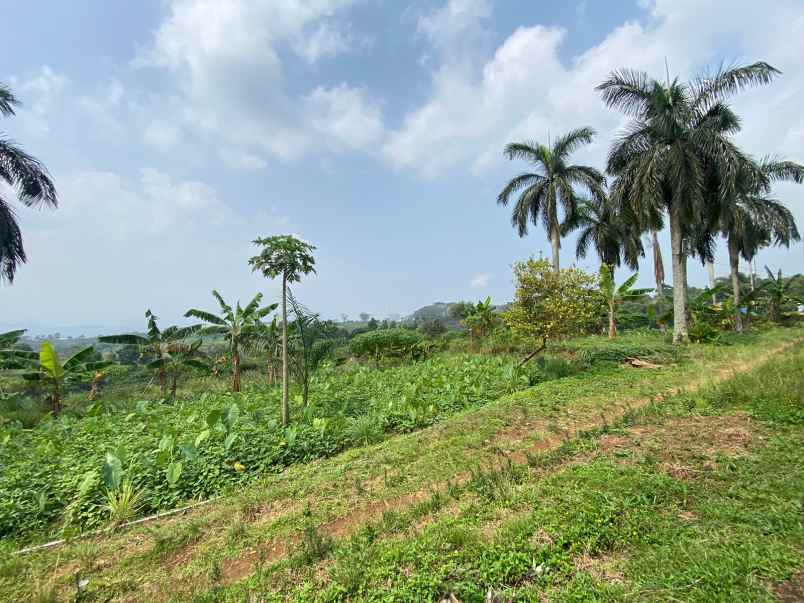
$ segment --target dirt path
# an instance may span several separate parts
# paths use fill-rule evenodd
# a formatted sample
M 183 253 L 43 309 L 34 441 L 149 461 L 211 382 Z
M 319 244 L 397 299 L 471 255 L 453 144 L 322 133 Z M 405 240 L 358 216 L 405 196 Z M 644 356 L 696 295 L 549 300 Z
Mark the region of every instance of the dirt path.
M 514 448 L 508 455 L 514 463 L 525 464 L 529 455 L 546 453 L 556 449 L 569 439 L 575 438 L 583 432 L 597 429 L 620 420 L 629 412 L 635 411 L 653 402 L 659 402 L 685 391 L 694 392 L 705 386 L 718 384 L 740 373 L 747 372 L 766 362 L 772 357 L 802 343 L 803 339 L 796 339 L 765 352 L 749 360 L 738 361 L 731 365 L 719 368 L 680 387 L 674 387 L 652 396 L 628 400 L 618 403 L 594 419 L 576 422 L 568 429 L 559 434 L 550 435 L 531 443 L 526 441 L 529 435 L 535 432 L 542 433 L 549 431 L 548 422 L 543 420 L 531 421 L 522 426 L 500 429 L 486 445 L 487 449 L 503 446 Z M 334 539 L 346 538 L 364 524 L 379 520 L 387 510 L 403 510 L 431 496 L 434 491 L 444 492 L 449 484 L 443 481 L 411 493 L 370 503 L 318 526 L 319 533 Z M 229 585 L 251 574 L 259 561 L 268 564 L 277 562 L 297 547 L 299 536 L 267 542 L 256 548 L 245 550 L 241 556 L 221 563 L 221 584 Z M 455 473 L 449 481 L 453 485 L 464 485 L 470 478 L 469 472 Z M 662 370 L 658 369 L 632 369 L 637 370 Z

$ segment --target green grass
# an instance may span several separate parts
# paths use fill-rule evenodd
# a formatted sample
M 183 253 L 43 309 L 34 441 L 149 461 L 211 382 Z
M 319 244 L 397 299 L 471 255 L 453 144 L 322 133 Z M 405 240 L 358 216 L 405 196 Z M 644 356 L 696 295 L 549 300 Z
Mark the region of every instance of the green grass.
M 292 595 L 299 600 L 374 600 L 425 600 L 451 589 L 464 601 L 481 600 L 489 588 L 520 600 L 537 600 L 536 592 L 547 589 L 558 600 L 616 600 L 625 597 L 656 601 L 659 587 L 683 601 L 689 584 L 647 583 L 653 569 L 633 566 L 637 551 L 642 559 L 686 534 L 709 550 L 724 539 L 711 537 L 700 503 L 718 509 L 732 489 L 756 482 L 760 491 L 781 493 L 765 530 L 777 525 L 776 540 L 745 535 L 757 549 L 755 577 L 759 585 L 787 577 L 798 562 L 790 499 L 802 482 L 795 464 L 801 465 L 798 422 L 789 411 L 801 402 L 789 383 L 778 388 L 741 385 L 743 410 L 757 414 L 750 425 L 770 434 L 769 421 L 778 422 L 781 411 L 760 417 L 777 399 L 789 417 L 782 433 L 787 443 L 767 460 L 777 438 L 764 440 L 746 457 L 693 456 L 683 459 L 696 479 L 678 479 L 663 469 L 659 455 L 669 442 L 607 450 L 599 442 L 631 424 L 660 425 L 689 414 L 716 417 L 734 410 L 734 404 L 714 395 L 690 394 L 628 413 L 629 405 L 713 375 L 724 367 L 755 358 L 763 351 L 801 337 L 801 330 L 767 332 L 728 346 L 690 346 L 687 358 L 659 370 L 636 370 L 605 363 L 588 371 L 545 382 L 478 407 L 469 407 L 428 428 L 306 464 L 292 466 L 281 475 L 270 476 L 188 518 L 177 518 L 98 541 L 104 562 L 93 570 L 86 600 L 121 600 L 134 593 L 146 600 L 243 600 L 249 590 L 273 601 Z M 0 600 L 27 600 L 37 577 L 43 588 L 54 582 L 64 597 L 70 596 L 70 571 L 79 564 L 78 543 L 28 556 L 0 572 Z M 601 580 L 597 572 L 578 569 L 580 558 L 612 558 L 619 580 Z M 724 517 L 725 534 L 743 530 L 734 517 L 758 515 L 752 498 L 744 509 Z M 565 437 L 564 444 L 550 452 L 522 454 L 543 437 Z M 764 592 L 738 583 L 730 593 L 748 597 Z M 617 425 L 599 416 L 617 408 L 626 415 Z M 357 516 L 346 531 L 331 533 L 339 518 Z M 266 558 L 271 547 L 284 543 L 287 554 L 277 559 Z M 704 600 L 713 593 L 707 581 L 700 580 L 701 593 L 690 600 Z M 754 405 L 751 391 L 759 389 L 768 393 L 759 407 Z M 188 535 L 169 542 L 153 531 Z M 786 492 L 777 482 L 788 475 L 794 477 Z M 241 573 L 233 572 L 239 559 L 250 560 Z M 295 545 L 307 537 L 309 555 Z M 521 456 L 519 464 L 506 461 L 510 454 Z M 741 470 L 754 456 L 759 465 Z M 678 518 L 688 512 L 696 514 L 692 521 Z M 699 571 L 711 571 L 702 560 Z

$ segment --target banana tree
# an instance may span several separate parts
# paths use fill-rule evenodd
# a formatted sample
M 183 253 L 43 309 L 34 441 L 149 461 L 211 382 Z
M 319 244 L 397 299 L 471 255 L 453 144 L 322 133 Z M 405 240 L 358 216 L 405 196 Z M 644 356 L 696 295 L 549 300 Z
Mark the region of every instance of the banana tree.
M 221 308 L 221 314 L 217 315 L 203 310 L 195 309 L 188 310 L 184 316 L 200 319 L 208 326 L 198 326 L 190 328 L 200 329 L 199 333 L 224 335 L 229 341 L 232 364 L 232 391 L 237 392 L 241 391 L 241 381 L 240 358 L 241 345 L 250 339 L 258 336 L 264 327 L 261 321 L 278 307 L 276 303 L 260 307 L 263 295 L 259 293 L 243 308 L 238 301 L 234 308 L 227 304 L 215 289 L 212 293 Z
M 112 363 L 105 361 L 90 361 L 96 352 L 91 346 L 78 351 L 63 362 L 49 341 L 44 341 L 39 352 L 20 350 L 3 350 L 0 354 L 18 365 L 24 367 L 23 378 L 30 382 L 35 383 L 48 390 L 48 399 L 54 416 L 58 417 L 61 412 L 61 398 L 66 384 L 70 383 L 90 380 L 96 372 Z
M 769 280 L 764 283 L 762 288 L 768 303 L 768 316 L 771 321 L 777 323 L 781 322 L 783 309 L 787 306 L 792 306 L 800 303 L 804 303 L 804 301 L 794 296 L 790 290 L 789 283 L 783 277 L 781 269 L 779 269 L 776 276 L 767 266 L 765 267 Z
M 149 309 L 144 313 L 147 320 L 147 332 L 145 336 L 134 334 L 124 334 L 99 337 L 99 342 L 123 345 L 134 345 L 138 347 L 141 356 L 149 356 L 153 359 L 147 366 L 156 370 L 162 398 L 166 398 L 168 389 L 168 368 L 169 362 L 160 362 L 161 359 L 168 357 L 173 352 L 177 352 L 184 346 L 182 342 L 197 331 L 197 327 L 182 327 L 172 326 L 162 330 L 157 326 L 158 317 Z
M 175 402 L 177 391 L 177 383 L 179 374 L 189 369 L 207 370 L 209 366 L 201 359 L 200 347 L 203 342 L 199 339 L 189 344 L 178 342 L 171 343 L 160 357 L 150 362 L 147 367 L 164 372 L 170 382 L 170 389 L 169 398 L 171 402 Z
M 624 302 L 638 299 L 653 291 L 649 288 L 632 288 L 638 277 L 638 273 L 634 274 L 630 277 L 618 287 L 615 284 L 613 266 L 602 264 L 600 268 L 599 283 L 600 292 L 607 307 L 608 315 L 608 338 L 613 340 L 616 336 L 616 311 L 618 306 Z

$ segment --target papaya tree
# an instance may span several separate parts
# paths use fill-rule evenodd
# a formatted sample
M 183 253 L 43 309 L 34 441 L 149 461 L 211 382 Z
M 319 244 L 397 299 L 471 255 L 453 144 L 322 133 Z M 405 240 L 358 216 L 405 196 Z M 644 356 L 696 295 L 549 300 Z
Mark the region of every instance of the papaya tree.
M 258 238 L 252 242 L 262 249 L 258 255 L 250 258 L 249 263 L 253 271 L 259 271 L 264 277 L 272 279 L 282 277 L 282 412 L 282 425 L 287 425 L 289 421 L 288 368 L 288 340 L 287 297 L 288 283 L 299 282 L 302 276 L 315 272 L 315 260 L 313 254 L 315 247 L 291 235 L 277 235 L 272 237 Z
M 652 291 L 650 288 L 632 288 L 638 277 L 638 273 L 634 274 L 625 281 L 617 288 L 614 277 L 614 271 L 611 265 L 602 264 L 600 268 L 599 279 L 599 289 L 607 308 L 608 316 L 608 339 L 614 339 L 616 335 L 616 311 L 618 306 L 626 301 L 633 301 L 638 300 Z
M 241 392 L 241 377 L 240 358 L 241 346 L 246 340 L 258 336 L 262 328 L 262 319 L 275 310 L 278 304 L 272 304 L 265 306 L 261 306 L 263 295 L 259 293 L 243 308 L 238 300 L 233 308 L 226 303 L 218 291 L 213 290 L 212 294 L 219 304 L 221 311 L 220 315 L 198 309 L 189 309 L 184 316 L 201 320 L 208 325 L 192 327 L 202 334 L 223 335 L 229 342 L 232 366 L 232 392 Z

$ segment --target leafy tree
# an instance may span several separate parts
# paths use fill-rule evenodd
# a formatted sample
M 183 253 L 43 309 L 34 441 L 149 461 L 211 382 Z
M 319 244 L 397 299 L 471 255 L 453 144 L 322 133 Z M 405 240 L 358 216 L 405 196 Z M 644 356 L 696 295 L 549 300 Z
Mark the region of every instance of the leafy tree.
M 148 366 L 156 371 L 162 398 L 166 399 L 168 392 L 168 362 L 162 362 L 162 358 L 170 358 L 171 353 L 179 353 L 183 346 L 182 342 L 197 331 L 197 327 L 183 327 L 171 326 L 163 330 L 158 327 L 158 317 L 149 309 L 144 313 L 147 320 L 147 330 L 145 336 L 134 334 L 124 334 L 98 337 L 98 342 L 128 346 L 136 346 L 141 357 L 150 357 Z
M 311 273 L 315 273 L 313 252 L 315 247 L 291 235 L 279 235 L 270 237 L 256 239 L 253 243 L 262 249 L 260 254 L 249 259 L 249 263 L 253 271 L 259 271 L 267 278 L 282 277 L 282 424 L 286 426 L 289 422 L 288 377 L 288 350 L 287 295 L 288 283 L 301 281 L 301 276 Z
M 201 346 L 203 342 L 199 339 L 190 343 L 174 342 L 157 358 L 148 364 L 148 368 L 154 368 L 165 373 L 170 381 L 170 402 L 176 402 L 178 376 L 187 370 L 208 370 L 209 366 L 202 359 Z
M 689 83 L 681 83 L 677 79 L 663 83 L 642 72 L 629 70 L 616 71 L 598 87 L 607 105 L 622 110 L 633 119 L 622 136 L 615 142 L 608 156 L 607 171 L 617 177 L 610 192 L 616 204 L 630 208 L 644 230 L 653 229 L 666 211 L 669 218 L 673 262 L 674 342 L 688 340 L 686 312 L 686 259 L 693 226 L 709 223 L 711 188 L 706 178 L 708 170 L 723 174 L 733 173 L 747 160 L 728 136 L 739 129 L 739 120 L 724 101 L 726 97 L 750 85 L 769 83 L 779 72 L 765 62 L 718 71 L 711 77 L 702 76 Z M 718 193 L 725 197 L 729 183 L 724 180 Z
M 653 289 L 645 288 L 632 288 L 638 277 L 638 273 L 634 274 L 625 281 L 618 288 L 615 283 L 614 272 L 612 267 L 604 264 L 600 266 L 599 281 L 599 288 L 608 312 L 608 335 L 609 339 L 614 339 L 616 335 L 616 313 L 617 309 L 623 302 L 636 300 L 648 294 Z
M 319 315 L 312 312 L 301 304 L 290 291 L 288 298 L 291 305 L 293 319 L 289 325 L 289 345 L 290 367 L 297 382 L 302 388 L 303 405 L 307 406 L 309 401 L 309 386 L 310 378 L 333 349 L 334 340 L 328 337 L 328 329 L 326 324 L 320 320 Z
M 571 154 L 580 147 L 591 142 L 595 133 L 593 129 L 587 127 L 574 130 L 557 139 L 551 147 L 533 142 L 509 143 L 505 149 L 505 154 L 510 160 L 522 159 L 534 165 L 537 171 L 523 173 L 511 180 L 498 195 L 498 204 L 507 206 L 513 194 L 520 193 L 513 210 L 511 221 L 521 238 L 527 234 L 529 221 L 536 225 L 541 220 L 547 230 L 551 242 L 553 269 L 559 271 L 559 255 L 562 224 L 559 220 L 559 204 L 563 209 L 565 223 L 571 223 L 578 204 L 578 200 L 574 187 L 582 187 L 601 200 L 604 196 L 604 177 L 599 171 L 592 167 L 567 163 Z
M 485 337 L 494 330 L 500 320 L 499 316 L 494 309 L 489 295 L 485 300 L 481 300 L 476 303 L 468 302 L 459 302 L 451 306 L 450 311 L 451 315 L 458 320 L 460 324 L 468 329 L 471 341 Z
M 554 271 L 547 260 L 531 259 L 513 264 L 516 289 L 514 301 L 502 315 L 504 321 L 515 333 L 538 341 L 541 345 L 523 360 L 523 364 L 545 349 L 549 341 L 554 341 L 582 333 L 594 323 L 600 312 L 600 297 L 595 288 L 596 278 L 576 268 Z
M 359 314 L 359 319 L 360 317 L 361 322 L 368 322 L 371 317 L 372 316 L 368 313 L 364 312 Z
M 426 335 L 430 337 L 435 337 L 444 333 L 448 330 L 442 321 L 438 319 L 429 319 L 431 320 L 426 320 L 419 325 L 419 330 Z M 385 329 L 390 328 L 387 321 L 385 321 L 381 328 Z
M 0 355 L 0 369 L 7 369 L 20 368 L 19 359 L 15 359 L 11 352 L 20 349 L 19 344 L 19 340 L 26 331 L 26 329 L 21 329 L 0 333 L 0 353 L 6 356 Z
M 213 289 L 212 294 L 218 302 L 221 312 L 219 316 L 206 311 L 197 309 L 189 309 L 184 316 L 198 319 L 209 325 L 200 329 L 196 327 L 203 334 L 219 334 L 228 339 L 232 365 L 232 392 L 241 392 L 241 375 L 240 358 L 241 344 L 250 338 L 258 336 L 261 331 L 261 320 L 275 310 L 279 304 L 272 304 L 260 307 L 263 295 L 259 293 L 243 308 L 238 301 L 233 308 L 225 302 L 217 291 Z
M 44 165 L 0 134 L 0 182 L 4 182 L 14 191 L 19 202 L 28 207 L 36 207 L 47 206 L 55 208 L 58 203 L 55 187 Z M 21 231 L 13 209 L 6 198 L 0 194 L 0 284 L 4 281 L 12 282 L 19 264 L 27 262 Z M 15 115 L 14 108 L 20 104 L 8 87 L 0 82 L 0 115 L 7 117 Z
M 4 357 L 9 361 L 19 363 L 19 366 L 27 370 L 22 374 L 26 380 L 37 383 L 49 391 L 48 398 L 54 416 L 59 416 L 61 412 L 61 397 L 66 383 L 90 380 L 95 372 L 109 365 L 109 362 L 99 361 L 93 361 L 95 353 L 94 347 L 87 347 L 75 353 L 62 363 L 57 353 L 49 341 L 44 341 L 38 353 L 24 350 L 6 350 L 0 353 Z

